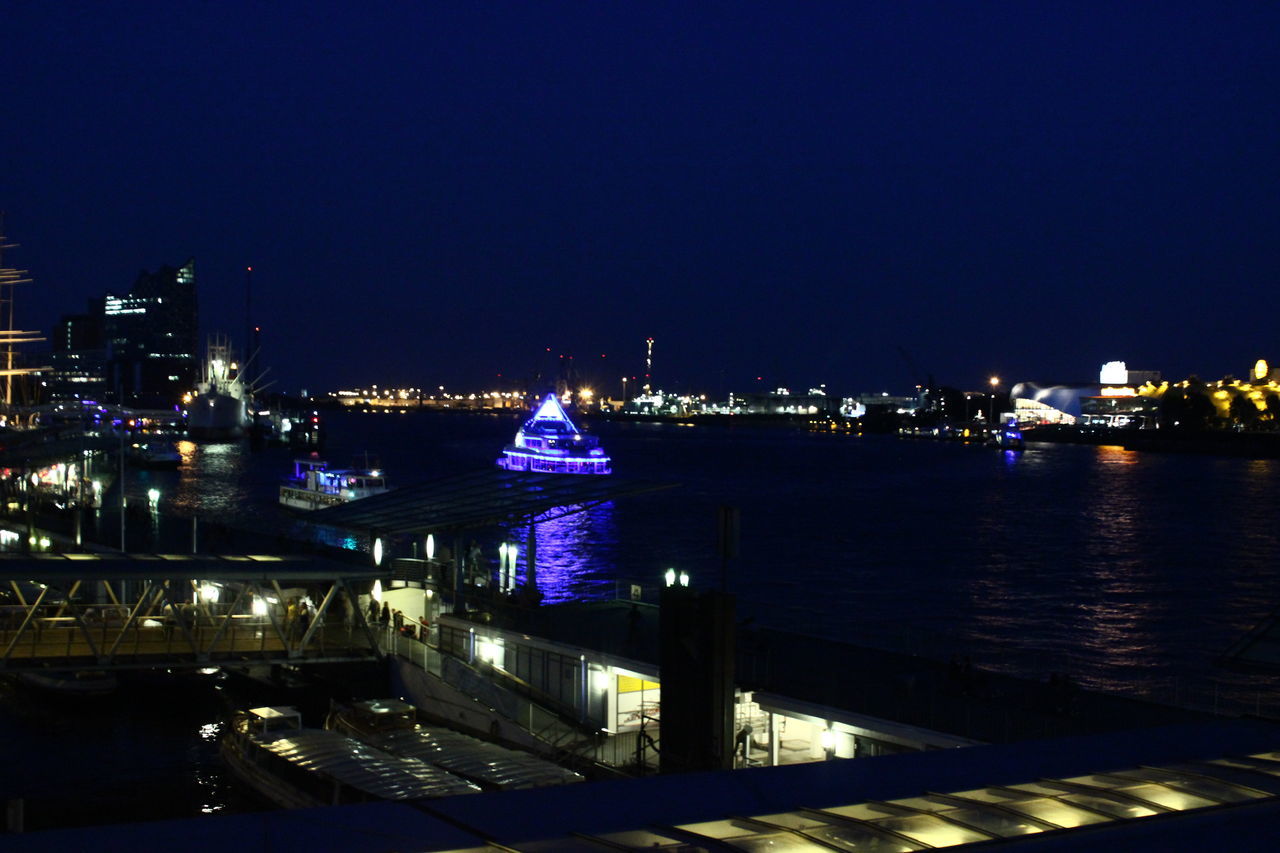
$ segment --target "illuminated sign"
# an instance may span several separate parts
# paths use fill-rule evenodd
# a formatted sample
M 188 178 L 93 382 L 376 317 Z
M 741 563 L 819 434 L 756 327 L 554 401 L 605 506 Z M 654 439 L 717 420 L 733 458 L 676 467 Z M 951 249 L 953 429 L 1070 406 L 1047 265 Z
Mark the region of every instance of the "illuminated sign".
M 1137 395 L 1135 389 L 1128 387 L 1103 387 L 1100 392 L 1101 396 L 1108 397 L 1133 397 Z
M 1099 377 L 1100 384 L 1109 385 L 1125 385 L 1128 381 L 1128 374 L 1126 362 L 1121 361 L 1112 361 L 1104 364 L 1101 369 Z

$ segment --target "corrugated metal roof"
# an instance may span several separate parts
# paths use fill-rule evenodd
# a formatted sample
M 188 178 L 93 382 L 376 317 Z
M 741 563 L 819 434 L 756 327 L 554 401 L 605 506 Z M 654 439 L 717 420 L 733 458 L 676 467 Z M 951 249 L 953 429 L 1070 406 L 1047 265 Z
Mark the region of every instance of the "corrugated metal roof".
M 411 729 L 400 729 L 363 737 L 368 743 L 393 755 L 420 759 L 476 782 L 500 789 L 532 788 L 581 782 L 584 778 L 579 774 L 536 756 L 504 748 L 451 730 L 429 726 L 417 726 Z
M 480 791 L 477 786 L 443 769 L 418 759 L 394 756 L 336 732 L 313 729 L 303 729 L 271 735 L 250 735 L 252 740 L 268 751 L 300 767 L 323 774 L 373 795 L 387 800 L 403 800 L 449 796 Z

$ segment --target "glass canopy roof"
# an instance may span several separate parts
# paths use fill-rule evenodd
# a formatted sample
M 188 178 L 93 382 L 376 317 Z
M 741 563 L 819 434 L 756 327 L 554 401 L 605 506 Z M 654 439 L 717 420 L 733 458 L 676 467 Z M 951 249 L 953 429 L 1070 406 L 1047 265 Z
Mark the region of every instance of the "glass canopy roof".
M 609 834 L 563 838 L 499 848 L 526 851 L 579 850 L 657 850 L 687 852 L 724 850 L 796 852 L 833 850 L 884 853 L 958 846 L 1035 833 L 1066 831 L 1077 827 L 1137 820 L 1170 813 L 1227 806 L 1280 797 L 1280 751 L 1159 767 L 1141 766 L 1125 770 L 944 793 L 932 793 L 885 802 L 871 801 L 821 809 L 808 809 L 671 826 L 656 826 Z

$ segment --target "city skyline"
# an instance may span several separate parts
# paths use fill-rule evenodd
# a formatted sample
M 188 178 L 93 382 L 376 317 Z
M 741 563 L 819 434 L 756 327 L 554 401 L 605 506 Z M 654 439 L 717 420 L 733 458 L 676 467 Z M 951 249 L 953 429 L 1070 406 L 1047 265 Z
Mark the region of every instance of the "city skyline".
M 314 6 L 11 6 L 3 15 L 15 131 L 0 140 L 7 237 L 22 245 L 4 258 L 35 278 L 18 296 L 18 325 L 47 329 L 93 297 L 124 290 L 140 271 L 196 258 L 202 331 L 243 335 L 245 267 L 253 266 L 253 321 L 263 327 L 261 363 L 280 390 L 442 381 L 481 389 L 499 376 L 526 378 L 546 351 L 618 365 L 607 375 L 642 375 L 645 338 L 656 338 L 655 386 L 714 390 L 822 383 L 851 392 L 906 389 L 928 376 L 955 387 L 981 387 L 989 374 L 1047 382 L 1080 381 L 1114 358 L 1173 377 L 1239 375 L 1275 341 L 1265 313 L 1254 306 L 1280 266 L 1275 224 L 1277 118 L 1269 105 L 1280 71 L 1266 60 L 1280 10 L 1183 3 L 1147 10 L 1084 5 L 1070 8 L 785 6 L 518 4 L 458 9 L 427 5 L 303 15 Z

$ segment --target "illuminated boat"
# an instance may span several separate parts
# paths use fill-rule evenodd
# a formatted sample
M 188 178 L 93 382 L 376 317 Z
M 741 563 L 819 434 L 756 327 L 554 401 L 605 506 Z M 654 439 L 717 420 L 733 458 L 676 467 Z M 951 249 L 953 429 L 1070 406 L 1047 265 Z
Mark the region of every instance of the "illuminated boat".
M 503 455 L 497 461 L 498 466 L 508 470 L 536 473 L 591 474 L 611 474 L 610 461 L 595 437 L 581 433 L 567 415 L 554 394 L 548 394 L 531 417 L 526 421 L 517 433 L 514 440 L 503 449 Z
M 1025 450 L 1025 442 L 1022 432 L 1015 423 L 1011 423 L 994 429 L 988 436 L 986 444 L 1004 450 Z
M 237 777 L 267 799 L 286 808 L 318 807 L 376 800 L 404 801 L 480 792 L 480 787 L 419 759 L 393 756 L 334 731 L 303 728 L 299 712 L 294 707 L 260 707 L 234 715 L 229 732 L 221 740 L 220 755 Z
M 368 467 L 330 470 L 325 462 L 314 456 L 308 458 L 295 460 L 293 476 L 280 487 L 279 501 L 283 506 L 308 511 L 341 504 L 388 491 L 385 479 L 380 469 Z

